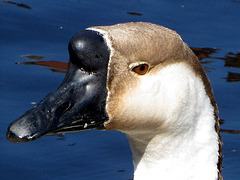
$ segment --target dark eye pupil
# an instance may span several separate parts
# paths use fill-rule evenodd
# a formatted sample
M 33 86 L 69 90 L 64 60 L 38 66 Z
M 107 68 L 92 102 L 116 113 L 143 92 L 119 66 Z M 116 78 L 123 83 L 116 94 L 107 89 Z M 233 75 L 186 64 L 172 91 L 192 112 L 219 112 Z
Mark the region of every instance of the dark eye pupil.
M 140 71 L 144 71 L 146 67 L 144 66 L 146 65 L 142 65 L 141 67 L 140 65 Z

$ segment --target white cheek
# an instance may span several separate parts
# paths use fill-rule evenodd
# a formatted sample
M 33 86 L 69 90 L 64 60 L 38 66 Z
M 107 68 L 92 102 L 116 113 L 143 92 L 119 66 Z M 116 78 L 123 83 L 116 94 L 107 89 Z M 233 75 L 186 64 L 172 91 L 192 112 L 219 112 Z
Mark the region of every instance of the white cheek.
M 144 76 L 139 76 L 139 82 L 136 86 L 131 88 L 125 95 L 123 99 L 125 103 L 125 112 L 130 111 L 133 115 L 135 119 L 158 119 L 158 121 L 163 121 L 166 123 L 178 123 L 177 120 L 183 115 L 187 116 L 192 114 L 190 110 L 187 114 L 185 110 L 190 108 L 194 108 L 194 105 L 198 99 L 197 89 L 199 85 L 203 86 L 199 78 L 190 70 L 186 64 L 182 63 L 175 64 L 169 65 L 158 72 L 154 74 L 150 72 L 150 73 Z M 192 107 L 188 104 L 191 102 Z

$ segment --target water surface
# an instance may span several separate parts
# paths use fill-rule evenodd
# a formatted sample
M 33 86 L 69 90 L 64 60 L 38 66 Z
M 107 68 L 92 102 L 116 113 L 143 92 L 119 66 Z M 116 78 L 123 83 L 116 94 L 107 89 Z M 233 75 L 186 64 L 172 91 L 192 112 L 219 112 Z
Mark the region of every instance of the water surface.
M 14 1 L 0 1 L 0 79 L 0 106 L 0 128 L 0 165 L 1 179 L 80 179 L 84 180 L 101 179 L 127 180 L 132 178 L 133 170 L 130 148 L 124 134 L 114 131 L 99 131 L 95 130 L 70 134 L 60 137 L 44 137 L 34 142 L 22 144 L 13 144 L 7 141 L 5 136 L 8 125 L 46 95 L 57 88 L 64 77 L 64 73 L 55 73 L 43 66 L 31 66 L 21 65 L 15 63 L 29 61 L 25 55 L 35 55 L 43 57 L 43 61 L 55 61 L 68 62 L 67 43 L 76 32 L 89 26 L 104 25 L 109 25 L 122 22 L 137 21 L 146 21 L 162 25 L 176 30 L 191 47 L 217 49 L 202 59 L 207 70 L 212 84 L 220 111 L 220 117 L 225 120 L 221 129 L 240 130 L 240 95 L 239 91 L 240 87 L 239 79 L 233 82 L 227 82 L 228 73 L 232 72 L 235 76 L 239 74 L 239 59 L 237 55 L 240 51 L 240 21 L 240 1 L 220 0 L 216 1 L 198 0 L 189 1 L 185 0 L 180 1 L 158 0 L 124 0 L 120 1 L 114 0 L 69 0 L 49 1 L 43 0 L 16 0 Z M 236 134 L 222 133 L 223 142 L 224 164 L 223 176 L 228 180 L 238 180 L 240 176 L 240 135 Z M 227 56 L 230 52 L 235 54 L 236 64 L 226 68 Z

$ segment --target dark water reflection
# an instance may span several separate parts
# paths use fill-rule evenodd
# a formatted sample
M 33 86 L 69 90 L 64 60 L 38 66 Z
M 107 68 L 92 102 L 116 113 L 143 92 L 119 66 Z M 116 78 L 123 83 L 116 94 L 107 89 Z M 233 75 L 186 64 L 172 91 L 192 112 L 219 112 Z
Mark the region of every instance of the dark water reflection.
M 0 69 L 0 98 L 0 115 L 0 165 L 1 179 L 120 179 L 131 179 L 133 171 L 129 146 L 124 135 L 115 131 L 88 131 L 57 137 L 45 137 L 34 142 L 23 144 L 14 144 L 7 142 L 5 135 L 8 124 L 31 108 L 48 93 L 58 87 L 64 77 L 64 73 L 51 73 L 53 72 L 65 72 L 68 58 L 67 45 L 69 40 L 76 32 L 89 26 L 106 25 L 130 21 L 148 21 L 168 27 L 176 30 L 191 47 L 202 47 L 193 49 L 205 67 L 211 80 L 220 111 L 220 117 L 225 120 L 222 129 L 224 164 L 223 176 L 229 180 L 238 180 L 240 176 L 240 136 L 237 131 L 228 130 L 240 130 L 240 112 L 239 105 L 240 99 L 239 66 L 240 16 L 239 11 L 240 5 L 239 1 L 230 1 L 220 0 L 216 2 L 212 1 L 187 1 L 129 0 L 118 1 L 102 0 L 98 1 L 78 0 L 61 1 L 25 0 L 16 0 L 12 1 L 0 1 L 0 60 L 1 64 Z M 16 61 L 22 64 L 37 64 L 42 66 L 40 67 L 17 65 Z
M 12 1 L 6 1 L 4 0 L 1 2 L 10 4 L 15 5 L 16 5 L 16 6 L 28 9 L 30 9 L 32 8 L 26 5 L 21 3 L 17 3 Z

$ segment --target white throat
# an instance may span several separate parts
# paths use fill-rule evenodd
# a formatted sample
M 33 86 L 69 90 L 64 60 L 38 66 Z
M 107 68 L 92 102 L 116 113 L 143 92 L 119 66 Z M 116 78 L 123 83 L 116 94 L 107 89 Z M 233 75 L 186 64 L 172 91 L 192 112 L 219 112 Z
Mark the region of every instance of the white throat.
M 131 146 L 133 157 L 135 170 L 134 175 L 135 180 L 157 179 L 170 180 L 216 180 L 218 176 L 217 161 L 218 163 L 218 136 L 215 130 L 214 110 L 206 93 L 202 80 L 194 74 L 194 72 L 183 63 L 179 63 L 165 67 L 157 77 L 160 78 L 159 91 L 160 95 L 162 90 L 165 92 L 164 96 L 155 94 L 156 99 L 152 101 L 145 97 L 145 109 L 152 103 L 158 112 L 154 114 L 155 121 L 164 121 L 160 127 L 152 130 L 125 131 L 129 140 Z M 140 84 L 151 83 L 148 79 L 143 78 Z M 173 98 L 174 94 L 170 93 L 176 91 L 177 97 Z M 146 95 L 154 91 L 146 90 Z M 141 93 L 145 92 L 145 88 L 141 88 Z M 139 95 L 137 90 L 132 93 Z M 167 91 L 171 94 L 168 98 Z M 158 106 L 155 101 L 160 101 Z M 174 88 L 172 90 L 167 88 Z M 183 77 L 186 79 L 181 79 Z

